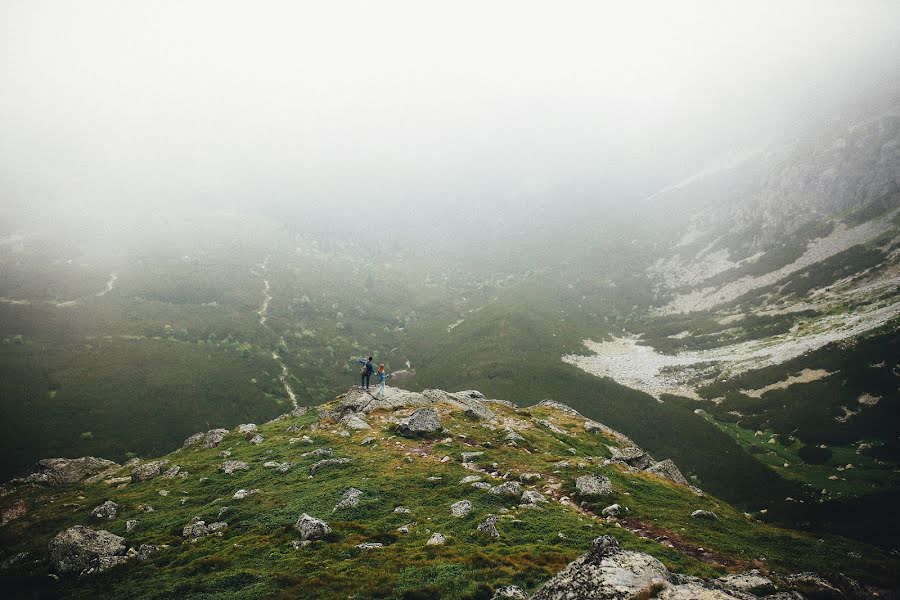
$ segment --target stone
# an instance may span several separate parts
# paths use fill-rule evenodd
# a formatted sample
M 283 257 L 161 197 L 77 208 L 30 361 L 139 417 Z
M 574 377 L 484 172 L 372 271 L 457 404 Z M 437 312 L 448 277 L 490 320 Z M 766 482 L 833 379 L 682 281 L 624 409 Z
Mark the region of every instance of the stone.
M 481 481 L 477 481 L 471 484 L 472 487 L 477 489 L 484 490 L 489 490 L 493 487 L 490 483 Z
M 620 448 L 610 447 L 611 455 L 611 460 L 615 462 L 620 462 L 636 469 L 644 470 L 650 467 L 653 463 L 652 459 L 641 449 L 637 447 L 630 447 Z
M 14 520 L 21 518 L 27 514 L 27 507 L 25 501 L 20 499 L 14 503 L 1 509 L 0 510 L 0 527 Z
M 520 501 L 524 504 L 530 504 L 547 503 L 548 499 L 542 494 L 536 491 L 532 490 L 526 490 L 522 495 Z
M 526 442 L 526 439 L 518 433 L 514 431 L 509 431 L 504 437 L 503 439 L 508 442 L 515 444 L 522 443 Z
M 600 475 L 585 475 L 576 478 L 576 494 L 583 497 L 592 497 L 609 495 L 613 492 L 610 480 L 606 476 Z
M 276 468 L 281 466 L 281 463 L 280 463 L 276 461 L 265 461 L 263 465 L 264 468 Z
M 342 418 L 340 422 L 345 428 L 356 431 L 372 429 L 366 420 L 356 413 L 349 413 Z
M 675 464 L 671 459 L 665 459 L 665 460 L 658 462 L 646 469 L 646 472 L 652 473 L 670 480 L 681 485 L 690 486 L 689 482 L 686 479 Z
M 195 539 L 206 536 L 210 533 L 206 523 L 198 517 L 194 517 L 189 523 L 189 524 L 183 527 L 182 535 L 186 539 Z
M 403 514 L 408 514 L 411 512 L 409 508 L 401 506 L 397 506 L 393 511 L 394 513 Z
M 213 429 L 203 433 L 198 433 L 191 436 L 185 440 L 184 446 L 185 448 L 194 446 L 198 444 L 201 449 L 209 449 L 218 446 L 225 437 L 229 435 L 229 431 L 225 429 Z
M 557 434 L 568 435 L 566 431 L 563 430 L 548 420 L 540 419 L 536 421 L 540 425 L 547 428 L 552 432 Z
M 496 495 L 519 498 L 522 494 L 522 485 L 517 481 L 508 481 L 489 489 L 489 493 Z
M 194 446 L 200 443 L 204 439 L 206 434 L 203 432 L 198 432 L 194 434 L 185 439 L 182 447 L 186 448 Z
M 162 475 L 163 478 L 168 479 L 173 479 L 181 473 L 181 468 L 178 464 L 165 471 Z
M 309 472 L 310 477 L 313 476 L 324 468 L 343 465 L 350 462 L 348 458 L 339 458 L 326 459 L 322 460 L 315 463 L 310 467 Z
M 135 482 L 146 481 L 154 478 L 161 473 L 162 467 L 166 465 L 168 461 L 160 460 L 155 461 L 151 461 L 135 467 L 130 473 L 132 481 Z
M 294 526 L 299 532 L 302 541 L 311 541 L 325 538 L 332 530 L 325 521 L 315 518 L 305 513 L 303 513 L 298 519 Z
M 496 539 L 501 538 L 500 533 L 496 526 L 500 519 L 496 515 L 490 514 L 476 527 L 476 531 L 486 535 L 491 538 Z
M 92 519 L 103 520 L 112 520 L 116 518 L 117 514 L 118 504 L 110 500 L 108 500 L 93 509 L 90 515 Z
M 81 526 L 75 526 L 61 532 L 51 539 L 48 545 L 50 563 L 54 571 L 60 574 L 79 573 L 91 567 L 92 563 L 100 558 L 125 555 L 126 547 L 124 538 L 103 530 L 94 530 L 90 528 Z
M 371 436 L 368 436 L 359 443 L 364 446 L 373 444 L 377 441 L 375 437 Z
M 244 489 L 239 489 L 232 497 L 233 500 L 242 500 L 250 496 L 259 492 L 259 489 L 248 490 Z
M 699 509 L 695 510 L 691 513 L 691 517 L 694 518 L 713 520 L 718 520 L 718 516 L 714 512 L 706 510 Z
M 261 444 L 264 440 L 266 438 L 260 434 L 255 434 L 249 439 L 249 443 L 253 445 L 257 445 Z
M 317 448 L 317 449 L 307 452 L 301 454 L 301 457 L 312 457 L 331 456 L 334 452 L 329 448 Z
M 251 423 L 246 424 L 240 424 L 237 428 L 238 433 L 245 434 L 249 434 L 247 433 L 253 434 L 258 431 L 258 425 Z
M 139 525 L 139 521 L 137 520 L 132 519 L 126 521 L 126 532 L 131 532 Z
M 466 463 L 471 462 L 475 459 L 480 457 L 484 455 L 484 452 L 478 451 L 472 452 L 462 452 L 461 454 L 462 462 Z
M 497 589 L 491 599 L 492 600 L 527 600 L 528 598 L 524 591 L 520 588 L 516 586 L 502 586 Z
M 628 509 L 617 504 L 613 504 L 604 508 L 601 512 L 601 516 L 608 516 L 615 517 L 619 516 L 623 512 L 627 512 Z
M 601 424 L 591 420 L 584 421 L 584 428 L 587 433 L 599 433 L 603 431 L 603 427 Z
M 225 474 L 232 474 L 236 471 L 241 470 L 249 470 L 250 468 L 249 464 L 242 461 L 230 460 L 225 462 L 219 467 L 219 471 Z
M 754 569 L 746 572 L 731 574 L 718 578 L 718 581 L 727 589 L 757 596 L 766 596 L 776 592 L 776 587 L 772 581 L 761 574 L 759 570 Z
M 276 467 L 276 471 L 279 473 L 286 473 L 290 471 L 294 466 L 294 463 L 289 462 L 285 462 Z
M 476 475 L 469 475 L 461 479 L 459 483 L 462 484 L 469 484 L 483 480 L 480 476 Z
M 82 457 L 73 459 L 57 458 L 43 459 L 37 462 L 36 471 L 19 480 L 13 480 L 17 482 L 36 483 L 53 486 L 79 483 L 104 474 L 120 467 L 118 463 L 101 458 L 91 457 Z
M 538 481 L 542 479 L 542 475 L 539 473 L 523 473 L 519 475 L 519 480 L 523 482 L 533 482 Z
M 138 549 L 136 556 L 137 560 L 142 562 L 147 560 L 151 554 L 155 553 L 160 550 L 160 546 L 148 544 L 141 544 Z M 168 547 L 167 545 L 162 547 Z
M 426 546 L 438 546 L 446 544 L 446 538 L 440 533 L 434 532 L 426 542 Z
M 414 411 L 408 418 L 402 419 L 397 428 L 397 433 L 405 437 L 418 437 L 436 433 L 441 431 L 442 427 L 437 412 L 431 408 L 421 408 Z
M 344 492 L 340 501 L 335 506 L 333 510 L 335 511 L 340 509 L 356 507 L 359 503 L 360 499 L 363 495 L 362 491 L 354 487 L 352 487 Z
M 357 548 L 361 550 L 369 550 L 383 548 L 385 544 L 374 542 L 365 542 L 367 543 L 362 543 L 355 546 Z
M 450 512 L 452 516 L 458 518 L 462 518 L 468 515 L 472 511 L 473 507 L 471 502 L 467 500 L 462 500 L 452 504 L 450 508 Z

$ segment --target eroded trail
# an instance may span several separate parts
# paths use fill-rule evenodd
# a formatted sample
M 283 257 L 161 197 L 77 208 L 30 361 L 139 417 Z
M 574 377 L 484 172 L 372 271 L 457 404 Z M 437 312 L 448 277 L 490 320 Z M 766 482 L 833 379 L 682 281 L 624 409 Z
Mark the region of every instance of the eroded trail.
M 263 277 L 263 300 L 257 313 L 259 317 L 259 325 L 272 332 L 272 330 L 267 323 L 268 311 L 270 303 L 273 298 L 271 294 L 271 286 L 269 280 L 259 273 L 251 269 L 251 273 Z M 291 401 L 294 409 L 300 408 L 299 406 L 296 395 L 288 380 L 291 376 L 290 371 L 279 354 L 273 351 L 271 356 L 278 364 L 281 368 L 281 373 L 279 379 L 287 395 Z M 263 273 L 267 271 L 270 255 L 267 255 L 259 267 Z M 283 336 L 279 336 L 279 342 L 282 347 L 285 341 Z

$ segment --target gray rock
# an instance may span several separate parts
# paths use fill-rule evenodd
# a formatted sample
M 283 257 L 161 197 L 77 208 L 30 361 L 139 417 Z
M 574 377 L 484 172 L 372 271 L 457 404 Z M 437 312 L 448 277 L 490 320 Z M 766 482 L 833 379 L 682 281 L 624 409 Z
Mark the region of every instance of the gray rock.
M 500 519 L 495 515 L 491 514 L 486 517 L 476 528 L 476 531 L 486 535 L 494 539 L 500 538 L 500 533 L 496 526 Z
M 219 467 L 219 471 L 225 474 L 232 474 L 236 471 L 241 470 L 249 470 L 250 468 L 249 464 L 242 461 L 230 460 L 225 462 Z
M 276 471 L 279 473 L 286 473 L 290 471 L 294 466 L 294 463 L 289 462 L 285 462 L 276 467 Z
M 344 492 L 340 501 L 335 506 L 333 510 L 335 511 L 340 509 L 356 507 L 359 503 L 362 493 L 361 491 L 353 486 Z
M 527 490 L 522 494 L 520 502 L 524 504 L 530 504 L 547 503 L 548 501 L 546 497 L 538 492 L 533 490 Z
M 142 562 L 147 560 L 151 555 L 159 551 L 160 547 L 156 545 L 148 544 L 141 544 L 138 549 L 136 556 L 137 560 Z
M 435 532 L 431 536 L 426 543 L 427 546 L 435 546 L 444 545 L 446 542 L 446 538 L 440 533 Z
M 478 481 L 470 484 L 474 488 L 482 490 L 489 490 L 493 487 L 490 483 L 481 481 Z
M 90 516 L 94 519 L 103 520 L 112 520 L 116 518 L 117 514 L 118 504 L 110 500 L 108 500 L 93 509 Z
M 101 556 L 92 561 L 90 567 L 82 572 L 82 575 L 87 575 L 104 572 L 117 566 L 127 563 L 130 558 L 127 556 Z
M 636 469 L 646 469 L 653 464 L 651 457 L 638 447 L 630 447 L 620 448 L 610 447 L 611 455 L 611 460 L 615 462 L 620 462 Z
M 208 527 L 205 522 L 198 517 L 194 517 L 189 524 L 183 527 L 182 535 L 186 539 L 195 539 L 206 536 L 210 533 Z
M 183 444 L 183 448 L 186 448 L 194 446 L 200 443 L 204 439 L 206 434 L 203 432 L 198 432 L 186 438 Z
M 462 462 L 471 462 L 475 459 L 480 457 L 484 455 L 484 452 L 478 451 L 471 452 L 462 452 L 461 455 Z
M 258 427 L 256 424 L 250 423 L 248 424 L 240 424 L 237 428 L 238 433 L 245 434 L 253 434 L 258 431 Z
M 599 433 L 603 431 L 603 427 L 601 424 L 591 420 L 584 421 L 584 428 L 587 433 Z
M 431 408 L 420 408 L 415 411 L 408 417 L 402 420 L 397 428 L 397 433 L 405 437 L 417 437 L 432 434 L 439 432 L 442 428 L 437 412 Z
M 294 526 L 299 532 L 302 541 L 310 541 L 322 539 L 331 533 L 331 529 L 325 521 L 312 517 L 304 512 L 298 519 Z
M 493 487 L 489 491 L 489 493 L 496 495 L 518 498 L 522 496 L 522 485 L 517 481 L 508 481 Z
M 314 450 L 307 452 L 301 454 L 301 457 L 310 457 L 331 456 L 334 452 L 329 448 L 318 448 Z
M 627 512 L 628 509 L 617 504 L 613 504 L 604 508 L 601 512 L 601 516 L 610 516 L 615 517 L 619 516 L 623 512 Z
M 340 422 L 347 429 L 358 431 L 371 429 L 371 427 L 366 420 L 356 413 L 349 413 L 342 418 Z
M 244 489 L 239 489 L 232 497 L 233 500 L 242 500 L 250 496 L 259 492 L 259 489 L 248 490 Z
M 690 486 L 689 482 L 686 479 L 675 464 L 671 459 L 665 459 L 665 460 L 658 462 L 646 469 L 646 472 L 652 473 L 670 480 L 681 485 Z
M 357 548 L 363 550 L 367 550 L 383 548 L 385 544 L 381 543 L 371 542 L 365 542 L 367 543 L 362 543 L 355 546 Z
M 181 473 L 181 468 L 178 464 L 166 470 L 163 474 L 162 472 L 162 477 L 166 479 L 173 479 Z
M 131 532 L 139 525 L 139 521 L 137 520 L 132 519 L 126 521 L 126 532 Z
M 149 480 L 154 478 L 160 474 L 163 466 L 165 466 L 169 461 L 158 460 L 156 461 L 151 461 L 135 467 L 130 474 L 133 482 L 137 482 Z
M 593 497 L 610 495 L 612 491 L 611 481 L 606 476 L 600 475 L 584 475 L 576 479 L 576 492 L 579 496 L 586 497 Z
M 461 479 L 459 483 L 462 484 L 469 484 L 483 480 L 480 476 L 476 475 L 469 475 Z
M 212 429 L 203 434 L 195 434 L 187 439 L 184 447 L 192 446 L 200 442 L 200 449 L 209 449 L 218 446 L 225 437 L 229 435 L 229 431 L 225 429 Z M 198 435 L 202 435 L 202 437 L 197 437 Z M 190 445 L 187 441 L 191 441 Z
M 344 465 L 350 462 L 347 458 L 333 458 L 321 460 L 315 463 L 310 467 L 309 472 L 310 476 L 313 476 L 324 468 L 332 466 L 337 466 Z
M 462 500 L 452 504 L 450 508 L 450 512 L 452 516 L 458 518 L 462 518 L 468 515 L 472 511 L 473 507 L 471 502 L 467 500 Z
M 411 512 L 409 508 L 401 506 L 397 506 L 393 511 L 394 513 L 403 514 L 408 514 Z
M 552 432 L 558 434 L 568 435 L 566 431 L 563 430 L 548 420 L 540 419 L 536 421 L 540 425 L 547 428 Z
M 522 589 L 516 586 L 502 586 L 496 590 L 491 600 L 527 600 L 528 597 Z
M 712 520 L 718 520 L 718 516 L 714 512 L 706 510 L 698 509 L 700 510 L 694 510 L 691 514 L 691 518 L 696 518 Z
M 514 431 L 509 431 L 504 437 L 503 439 L 508 442 L 515 443 L 521 443 L 526 442 L 526 439 L 518 433 Z
M 360 444 L 366 446 L 364 445 L 369 445 L 374 443 L 378 440 L 376 438 L 372 436 L 368 436 L 361 441 Z
M 249 443 L 253 445 L 257 445 L 261 444 L 264 440 L 266 438 L 260 434 L 255 434 L 249 439 Z
M 94 457 L 81 457 L 73 459 L 59 458 L 42 459 L 36 464 L 36 471 L 21 479 L 13 480 L 15 482 L 37 483 L 51 486 L 78 483 L 90 479 L 101 477 L 106 473 L 121 466 L 112 461 Z
M 286 433 L 296 433 L 300 431 L 301 429 L 302 428 L 296 425 L 292 425 L 288 427 L 285 430 Z
M 102 557 L 119 556 L 124 555 L 126 551 L 125 539 L 107 531 L 95 530 L 81 526 L 74 526 L 59 533 L 49 542 L 48 546 L 50 563 L 54 571 L 61 574 L 79 573 L 89 568 L 94 561 Z
M 542 479 L 542 475 L 539 473 L 523 473 L 519 475 L 519 480 L 523 482 L 533 482 L 538 481 Z
M 766 596 L 775 592 L 777 588 L 772 581 L 761 574 L 759 570 L 754 569 L 743 573 L 730 574 L 719 578 L 718 582 L 728 590 L 759 596 Z

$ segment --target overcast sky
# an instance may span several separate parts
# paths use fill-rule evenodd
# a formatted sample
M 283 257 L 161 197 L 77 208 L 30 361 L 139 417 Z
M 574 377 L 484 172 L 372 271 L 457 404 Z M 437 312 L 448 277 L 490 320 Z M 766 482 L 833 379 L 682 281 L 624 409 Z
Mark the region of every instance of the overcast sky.
M 4 231 L 46 206 L 81 215 L 91 207 L 136 212 L 175 206 L 290 206 L 352 215 L 359 202 L 396 212 L 434 204 L 467 210 L 486 204 L 512 211 L 520 204 L 552 204 L 570 196 L 618 206 L 685 179 L 726 154 L 737 154 L 812 117 L 823 116 L 870 95 L 897 96 L 900 80 L 900 3 L 895 0 L 581 2 L 390 2 L 69 1 L 5 0 L 0 5 L 0 195 Z

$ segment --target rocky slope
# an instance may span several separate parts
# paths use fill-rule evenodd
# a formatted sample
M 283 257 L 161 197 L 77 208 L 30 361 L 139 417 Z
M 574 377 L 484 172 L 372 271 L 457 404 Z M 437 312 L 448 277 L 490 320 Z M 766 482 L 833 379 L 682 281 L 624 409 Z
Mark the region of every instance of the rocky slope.
M 45 460 L 29 476 L 8 482 L 0 491 L 0 577 L 11 596 L 35 597 L 224 598 L 234 597 L 539 598 L 862 598 L 894 585 L 900 562 L 871 547 L 835 537 L 818 538 L 762 524 L 691 485 L 671 460 L 656 461 L 623 435 L 553 400 L 523 410 L 510 402 L 485 399 L 479 392 L 407 391 L 389 388 L 385 399 L 355 389 L 320 407 L 299 409 L 263 425 L 244 424 L 232 431 L 216 429 L 192 435 L 179 450 L 154 460 L 135 460 L 122 466 L 95 458 Z

